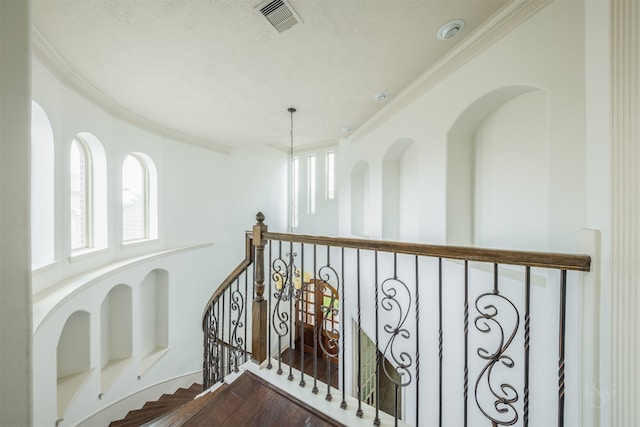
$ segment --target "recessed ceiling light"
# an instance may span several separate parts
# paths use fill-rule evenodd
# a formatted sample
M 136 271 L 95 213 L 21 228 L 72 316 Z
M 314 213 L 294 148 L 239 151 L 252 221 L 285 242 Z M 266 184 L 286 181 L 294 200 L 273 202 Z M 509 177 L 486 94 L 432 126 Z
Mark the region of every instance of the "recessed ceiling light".
M 382 91 L 381 91 L 373 94 L 372 98 L 377 101 L 382 101 L 386 99 L 389 96 L 388 92 Z
M 437 33 L 437 38 L 440 40 L 448 40 L 454 37 L 463 30 L 464 26 L 464 20 L 457 19 L 448 22 L 441 26 Z

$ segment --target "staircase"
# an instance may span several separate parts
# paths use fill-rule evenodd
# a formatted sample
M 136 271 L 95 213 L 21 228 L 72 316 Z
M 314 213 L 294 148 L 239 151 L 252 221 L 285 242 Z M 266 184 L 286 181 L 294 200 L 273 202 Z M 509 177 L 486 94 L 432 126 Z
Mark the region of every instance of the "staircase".
M 188 388 L 179 388 L 172 394 L 163 394 L 158 400 L 145 403 L 141 409 L 129 411 L 123 419 L 111 422 L 108 427 L 134 427 L 141 426 L 158 419 L 165 417 L 173 411 L 182 406 L 191 402 L 194 402 L 194 398 L 203 391 L 203 386 L 195 383 Z
M 181 388 L 171 395 L 165 394 L 156 401 L 146 403 L 141 409 L 130 411 L 124 419 L 112 422 L 109 426 L 179 427 L 253 426 L 266 427 L 299 426 L 306 425 L 318 427 L 344 427 L 344 425 L 268 382 L 249 371 L 233 374 L 230 383 L 223 383 L 214 391 L 195 398 L 202 388 L 200 384 L 194 384 L 188 389 Z

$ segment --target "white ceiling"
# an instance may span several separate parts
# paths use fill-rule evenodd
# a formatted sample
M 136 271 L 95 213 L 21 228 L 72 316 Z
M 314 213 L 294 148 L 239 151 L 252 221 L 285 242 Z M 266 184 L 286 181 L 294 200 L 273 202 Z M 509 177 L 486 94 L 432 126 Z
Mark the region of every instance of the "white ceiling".
M 32 19 L 36 37 L 47 52 L 39 57 L 55 58 L 69 76 L 122 115 L 136 117 L 149 128 L 164 129 L 184 139 L 222 151 L 264 144 L 288 146 L 290 135 L 289 106 L 297 107 L 294 117 L 294 136 L 297 146 L 333 142 L 348 136 L 340 129 L 349 125 L 355 131 L 430 67 L 504 5 L 508 0 L 291 0 L 290 4 L 303 22 L 279 34 L 255 7 L 262 1 L 226 0 L 34 0 L 32 4 Z M 435 35 L 441 25 L 452 19 L 464 19 L 466 28 L 457 38 L 440 42 Z M 387 91 L 391 96 L 384 102 L 373 101 L 372 94 L 378 91 Z

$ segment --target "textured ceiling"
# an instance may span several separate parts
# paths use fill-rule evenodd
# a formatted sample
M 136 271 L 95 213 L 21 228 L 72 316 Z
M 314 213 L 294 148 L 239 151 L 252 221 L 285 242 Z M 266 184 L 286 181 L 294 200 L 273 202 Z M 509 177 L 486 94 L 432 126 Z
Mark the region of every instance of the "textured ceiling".
M 298 145 L 327 143 L 348 136 L 340 130 L 349 125 L 355 131 L 385 105 L 372 99 L 373 92 L 388 91 L 392 99 L 439 59 L 505 4 L 507 0 L 384 0 L 289 0 L 302 22 L 279 34 L 255 8 L 261 1 L 223 0 L 162 1 L 154 0 L 98 0 L 38 1 L 32 2 L 32 22 L 37 31 L 68 69 L 117 106 L 121 112 L 132 113 L 160 126 L 194 138 L 214 148 L 230 149 L 266 144 L 287 146 L 289 138 L 289 105 L 298 108 L 294 118 L 294 136 Z M 434 35 L 443 23 L 456 18 L 465 20 L 465 29 L 457 38 L 439 42 Z

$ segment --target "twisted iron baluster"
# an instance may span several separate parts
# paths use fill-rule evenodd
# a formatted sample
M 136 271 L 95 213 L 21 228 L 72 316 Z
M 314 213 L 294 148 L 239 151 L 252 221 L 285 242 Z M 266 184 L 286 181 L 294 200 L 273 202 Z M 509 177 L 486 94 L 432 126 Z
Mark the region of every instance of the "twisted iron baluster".
M 375 315 L 375 350 L 376 354 L 375 377 L 375 412 L 374 425 L 379 427 L 380 423 L 379 413 L 380 403 L 379 394 L 380 396 L 380 365 L 379 334 L 379 288 L 378 265 L 378 251 L 375 251 L 375 258 L 374 267 L 375 271 L 374 275 L 375 287 L 374 293 Z
M 415 424 L 419 426 L 419 409 L 420 405 L 419 394 L 420 371 L 419 336 L 420 336 L 419 331 L 420 331 L 419 324 L 420 319 L 419 300 L 420 300 L 419 293 L 419 269 L 418 256 L 415 256 L 415 305 L 416 327 L 416 363 L 415 367 L 416 375 L 416 419 Z
M 558 384 L 558 427 L 564 427 L 564 412 L 565 378 L 565 336 L 566 314 L 566 288 L 567 270 L 561 270 L 560 287 L 559 339 Z
M 468 417 L 468 375 L 469 371 L 468 366 L 468 335 L 469 313 L 468 290 L 468 262 L 466 259 L 464 262 L 464 426 L 467 427 Z
M 525 332 L 525 345 L 524 366 L 525 370 L 524 379 L 523 417 L 523 427 L 528 427 L 529 419 L 529 373 L 530 339 L 530 283 L 531 285 L 530 276 L 530 267 L 527 265 L 525 272 L 525 318 L 524 322 Z
M 268 358 L 267 369 L 272 369 L 273 365 L 272 366 L 271 343 L 271 329 L 267 327 L 267 336 L 268 344 L 267 348 L 268 354 Z M 268 300 L 267 299 L 268 306 L 267 313 L 271 313 L 272 303 L 272 297 L 273 275 L 269 273 L 269 277 Z M 269 265 L 272 265 L 273 261 L 272 245 L 272 241 L 269 241 Z M 254 271 L 255 274 L 255 268 Z
M 304 253 L 304 244 L 301 245 L 301 259 L 302 283 L 302 288 L 298 298 L 299 311 L 298 309 L 300 328 L 300 370 L 301 378 L 298 386 L 304 387 L 306 383 L 304 378 L 305 374 L 304 365 L 305 361 L 304 352 L 305 339 L 304 335 L 304 327 L 307 317 L 307 298 L 305 298 L 305 291 L 309 291 L 307 288 L 308 284 L 304 283 L 304 262 L 305 258 Z
M 344 308 L 341 312 L 341 319 L 340 323 L 341 333 L 341 344 L 340 348 L 341 358 L 341 366 L 340 370 L 342 378 L 342 400 L 340 406 L 343 410 L 347 408 L 346 398 L 345 377 L 345 350 L 344 352 L 345 344 L 345 335 L 344 331 L 345 325 L 345 312 Z M 344 248 L 341 248 L 341 276 L 344 280 L 345 275 L 344 270 Z M 341 291 L 340 300 L 343 307 L 345 307 L 344 292 L 345 285 L 343 286 Z

